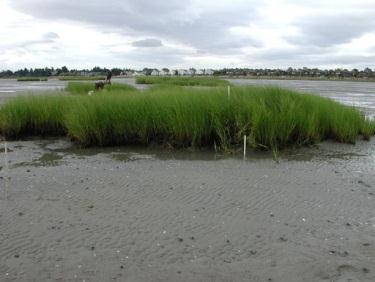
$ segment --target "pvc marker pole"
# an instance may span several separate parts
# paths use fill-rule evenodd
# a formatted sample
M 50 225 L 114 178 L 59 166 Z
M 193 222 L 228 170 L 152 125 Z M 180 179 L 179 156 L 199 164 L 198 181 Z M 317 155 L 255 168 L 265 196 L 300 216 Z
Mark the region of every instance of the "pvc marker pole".
M 244 139 L 244 148 L 243 146 L 244 160 L 246 157 L 246 142 L 247 138 L 245 134 Z

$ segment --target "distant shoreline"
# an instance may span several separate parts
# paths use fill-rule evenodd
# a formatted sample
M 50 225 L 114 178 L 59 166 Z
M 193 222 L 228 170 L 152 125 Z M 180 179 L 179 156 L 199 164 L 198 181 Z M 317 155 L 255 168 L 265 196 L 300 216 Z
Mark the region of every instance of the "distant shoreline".
M 297 80 L 306 81 L 334 81 L 355 82 L 375 82 L 375 78 L 339 78 L 305 77 L 298 77 L 276 76 L 234 76 L 222 75 L 216 76 L 216 75 L 211 77 L 225 79 L 233 79 L 256 80 L 289 80 L 294 81 L 292 80 L 299 81 Z M 133 76 L 113 76 L 113 78 L 132 78 L 137 79 Z M 6 78 L 2 77 L 0 80 L 5 80 L 9 79 L 16 80 L 23 77 L 16 77 Z M 59 79 L 59 76 L 51 76 L 45 78 L 49 79 Z M 82 80 L 87 80 L 87 77 L 82 77 Z M 198 77 L 196 76 L 181 76 L 184 77 Z M 209 77 L 211 76 L 201 76 L 204 77 Z M 80 80 L 79 78 L 75 80 Z
M 274 76 L 217 76 L 218 78 L 227 79 L 238 79 L 259 80 L 291 80 L 312 81 L 336 81 L 355 82 L 375 82 L 375 79 L 355 78 L 330 78 L 310 77 L 294 77 Z
M 204 77 L 212 77 L 224 79 L 240 79 L 247 80 L 245 79 L 252 80 L 290 80 L 313 81 L 335 81 L 356 82 L 375 82 L 375 78 L 340 78 L 334 77 L 336 78 L 313 77 L 300 77 L 278 76 L 245 76 L 239 75 L 241 76 L 223 75 L 215 75 L 213 76 L 201 76 Z M 17 80 L 24 77 L 1 77 L 0 80 L 4 80 L 8 79 Z M 132 78 L 136 79 L 138 77 L 132 76 L 113 76 L 113 78 Z M 64 80 L 57 76 L 48 76 L 47 79 L 53 79 Z M 93 80 L 83 76 L 81 81 L 88 80 Z M 183 77 L 201 77 L 199 76 L 180 76 Z M 78 77 L 73 80 L 81 80 Z M 152 76 L 145 76 L 148 77 L 154 77 Z

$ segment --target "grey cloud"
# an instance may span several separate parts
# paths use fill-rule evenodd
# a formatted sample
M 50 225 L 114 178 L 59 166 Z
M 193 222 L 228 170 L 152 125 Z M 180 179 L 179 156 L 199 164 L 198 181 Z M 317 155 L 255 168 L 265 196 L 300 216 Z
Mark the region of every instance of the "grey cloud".
M 294 22 L 294 26 L 299 27 L 301 35 L 285 38 L 290 42 L 297 45 L 310 45 L 324 47 L 350 42 L 353 38 L 358 38 L 367 32 L 375 32 L 375 19 L 373 15 L 375 14 L 375 8 L 371 9 L 361 10 L 353 10 L 352 13 L 343 13 L 335 15 L 327 14 L 329 15 L 317 15 Z
M 268 60 L 272 61 L 289 60 L 298 60 L 302 61 L 307 62 L 309 56 L 325 54 L 325 53 L 330 52 L 328 48 L 309 46 L 300 46 L 297 48 L 289 49 L 285 49 L 275 48 L 271 50 L 262 50 L 253 53 L 250 57 L 253 57 L 259 60 Z
M 320 56 L 317 61 L 324 62 L 328 62 L 332 64 L 341 65 L 341 64 L 350 65 L 361 65 L 372 68 L 373 66 L 372 61 L 373 63 L 375 59 L 375 55 L 367 56 L 369 55 L 345 55 L 329 54 L 325 54 L 321 56 Z
M 133 50 L 129 51 L 117 51 L 112 52 L 110 57 L 113 57 L 120 61 L 123 59 L 127 61 L 131 65 L 141 66 L 146 67 L 146 66 L 151 67 L 166 66 L 181 65 L 184 61 L 184 57 L 191 54 L 187 51 L 181 50 L 165 46 L 162 48 L 158 48 L 152 49 L 152 52 L 150 52 L 145 48 L 137 48 Z
M 251 1 L 241 3 L 237 3 L 237 5 L 229 5 L 224 9 L 214 7 L 204 11 L 192 21 L 179 26 L 177 28 L 171 25 L 167 26 L 161 31 L 165 37 L 170 37 L 178 40 L 186 44 L 196 48 L 201 52 L 215 53 L 218 54 L 232 52 L 243 47 L 261 47 L 261 42 L 249 36 L 245 37 L 241 37 L 230 33 L 230 28 L 236 26 L 247 26 L 252 21 L 256 21 L 257 14 L 255 9 L 249 9 L 251 6 Z
M 76 1 L 72 3 L 68 1 L 52 0 L 48 1 L 40 0 L 28 1 L 30 0 L 12 0 L 11 5 L 21 11 L 43 19 L 55 19 L 71 20 L 90 23 L 103 28 L 111 29 L 124 34 L 149 37 L 155 37 L 182 43 L 198 49 L 203 52 L 223 53 L 247 46 L 260 47 L 262 43 L 252 38 L 239 38 L 228 31 L 232 26 L 246 26 L 256 18 L 255 0 L 246 1 L 241 0 L 232 5 L 212 5 L 209 9 L 202 7 L 192 0 L 181 1 L 177 0 L 153 1 L 144 0 L 138 1 L 128 1 L 112 0 L 109 5 L 104 1 L 99 0 L 85 1 Z M 257 3 L 257 7 L 262 6 Z
M 57 33 L 53 32 L 49 32 L 42 35 L 43 39 L 50 40 L 58 39 L 59 37 L 59 35 Z
M 136 47 L 159 47 L 163 46 L 162 42 L 160 40 L 156 39 L 149 38 L 147 39 L 141 40 L 132 42 L 132 45 Z
M 246 56 L 246 60 L 254 62 L 262 62 L 263 66 L 274 67 L 301 66 L 316 67 L 328 65 L 335 65 L 340 66 L 344 65 L 349 66 L 369 66 L 369 63 L 374 61 L 375 55 L 371 55 L 371 56 L 359 54 L 358 55 L 340 54 L 335 53 L 334 50 L 328 48 L 312 47 L 300 47 L 293 50 L 281 49 L 277 49 L 269 51 L 262 51 Z
M 46 44 L 50 44 L 55 43 L 56 39 L 60 38 L 58 37 L 60 36 L 56 33 L 52 32 L 49 32 L 44 34 L 38 39 L 25 41 L 20 43 L 18 46 L 19 47 L 24 48 L 31 47 L 35 45 Z
M 110 53 L 128 60 L 149 64 L 176 65 L 184 62 L 184 56 L 195 57 L 206 55 L 243 56 L 245 63 L 260 62 L 265 65 L 314 65 L 333 64 L 341 62 L 347 64 L 367 63 L 373 57 L 367 57 L 360 54 L 355 56 L 334 54 L 335 45 L 348 42 L 354 38 L 358 38 L 367 32 L 375 32 L 375 5 L 371 3 L 364 5 L 360 3 L 348 4 L 341 4 L 337 1 L 315 0 L 298 1 L 294 0 L 286 0 L 285 3 L 295 4 L 307 12 L 305 17 L 297 17 L 290 25 L 299 29 L 301 35 L 285 37 L 286 40 L 295 46 L 291 49 L 279 49 L 277 45 L 264 51 L 262 42 L 251 36 L 232 34 L 230 31 L 232 27 L 239 26 L 247 27 L 253 23 L 273 29 L 273 19 L 262 18 L 258 10 L 266 5 L 268 1 L 243 0 L 211 2 L 192 0 L 171 0 L 157 1 L 141 0 L 137 1 L 127 0 L 113 0 L 108 3 L 102 0 L 81 1 L 41 0 L 8 0 L 7 3 L 17 10 L 31 15 L 36 18 L 54 21 L 66 21 L 79 23 L 86 23 L 102 32 L 112 32 L 144 39 L 130 43 L 136 47 L 162 47 L 160 48 L 136 48 L 129 53 Z M 24 46 L 52 43 L 59 38 L 58 34 L 48 33 L 32 41 L 23 42 Z M 167 43 L 181 43 L 192 48 L 196 52 L 178 50 L 169 48 Z M 241 52 L 243 47 L 256 47 L 250 56 Z M 103 55 L 111 57 L 104 49 Z
M 32 40 L 26 40 L 20 41 L 16 43 L 10 44 L 6 44 L 8 43 L 2 44 L 0 42 L 0 48 L 4 50 L 11 50 L 15 48 L 28 48 L 32 47 L 36 45 L 49 44 L 54 44 L 59 37 L 60 36 L 56 33 L 52 32 L 48 32 Z
M 112 0 L 109 4 L 103 0 L 80 1 L 71 1 L 49 0 L 51 1 L 37 0 L 32 1 L 26 0 L 12 0 L 10 3 L 13 7 L 21 11 L 40 18 L 73 20 L 83 22 L 93 23 L 99 25 L 104 25 L 121 28 L 147 29 L 153 26 L 158 26 L 172 22 L 179 23 L 190 20 L 189 5 L 191 1 L 168 0 L 160 2 L 143 0 L 133 1 L 127 0 L 123 1 L 119 0 Z

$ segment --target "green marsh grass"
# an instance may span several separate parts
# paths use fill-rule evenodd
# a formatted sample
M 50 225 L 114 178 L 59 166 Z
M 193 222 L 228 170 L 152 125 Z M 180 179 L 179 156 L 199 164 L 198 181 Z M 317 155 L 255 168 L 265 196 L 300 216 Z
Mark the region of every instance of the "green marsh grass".
M 74 98 L 68 95 L 50 95 L 47 94 L 24 97 L 20 96 L 9 100 L 0 110 L 0 126 L 2 134 L 9 138 L 19 138 L 23 136 L 36 135 L 63 135 L 67 133 L 63 120 L 68 108 L 72 106 Z
M 104 80 L 107 78 L 104 76 L 59 76 L 58 79 L 62 81 L 93 81 L 100 80 Z
M 79 95 L 87 95 L 89 91 L 93 91 L 95 90 L 95 86 L 94 82 L 77 82 L 73 81 L 75 82 L 69 82 L 66 88 L 67 91 L 72 94 Z M 113 83 L 110 85 L 105 85 L 104 89 L 99 91 L 101 92 L 114 94 L 116 93 L 135 92 L 138 90 L 137 89 L 127 84 L 119 83 Z
M 367 120 L 362 113 L 356 109 L 316 95 L 302 94 L 294 91 L 276 88 L 248 87 L 232 87 L 229 99 L 226 87 L 194 88 L 165 85 L 154 87 L 143 92 L 126 92 L 122 95 L 115 91 L 106 93 L 100 91 L 91 96 L 76 95 L 20 97 L 9 101 L 0 109 L 0 128 L 3 135 L 17 138 L 27 135 L 47 134 L 52 135 L 68 135 L 73 140 L 85 146 L 95 145 L 158 144 L 167 144 L 177 147 L 196 147 L 216 145 L 225 150 L 242 143 L 244 134 L 248 136 L 248 145 L 253 148 L 276 151 L 285 147 L 311 144 L 329 139 L 341 142 L 354 143 L 360 134 L 366 139 L 375 134 L 375 122 Z
M 139 84 L 157 84 L 183 86 L 224 86 L 229 85 L 228 81 L 222 79 L 202 77 L 180 77 L 150 76 L 145 76 L 141 77 L 137 77 L 136 79 L 136 83 Z
M 44 77 L 21 77 L 17 78 L 17 81 L 23 82 L 36 81 L 48 81 L 48 78 Z

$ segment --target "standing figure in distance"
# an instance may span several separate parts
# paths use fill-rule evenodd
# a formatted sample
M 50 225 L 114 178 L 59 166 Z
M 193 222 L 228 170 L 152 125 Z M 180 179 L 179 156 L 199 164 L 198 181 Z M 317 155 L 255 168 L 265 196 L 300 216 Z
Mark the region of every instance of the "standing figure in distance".
M 110 85 L 111 85 L 112 72 L 109 70 L 106 77 L 106 83 Z

